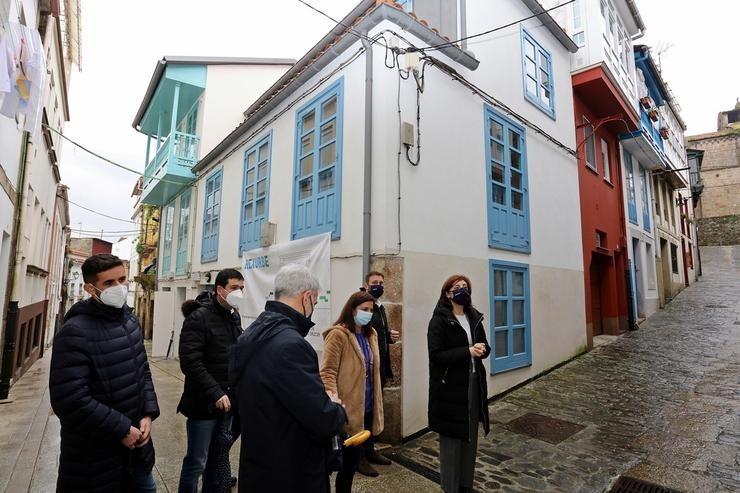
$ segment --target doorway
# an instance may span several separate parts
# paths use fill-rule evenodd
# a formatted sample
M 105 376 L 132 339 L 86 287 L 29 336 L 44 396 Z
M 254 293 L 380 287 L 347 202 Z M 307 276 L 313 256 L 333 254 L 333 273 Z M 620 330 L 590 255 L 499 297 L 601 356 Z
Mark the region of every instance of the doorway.
M 660 295 L 661 301 L 663 306 L 669 301 L 670 297 L 672 280 L 671 269 L 671 259 L 668 241 L 664 238 L 660 238 L 661 265 L 662 289 Z
M 603 292 L 602 287 L 604 275 L 603 274 L 603 261 L 599 255 L 593 255 L 590 267 L 590 284 L 591 306 L 592 336 L 602 335 L 604 333 L 603 314 Z
M 634 267 L 635 292 L 636 308 L 638 318 L 645 318 L 645 289 L 643 273 L 643 257 L 639 239 L 633 238 L 632 241 L 633 263 Z

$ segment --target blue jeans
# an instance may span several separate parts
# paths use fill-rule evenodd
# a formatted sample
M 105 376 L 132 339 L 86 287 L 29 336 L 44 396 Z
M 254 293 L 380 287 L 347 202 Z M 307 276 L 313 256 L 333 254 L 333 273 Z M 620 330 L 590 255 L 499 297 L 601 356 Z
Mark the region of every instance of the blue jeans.
M 156 493 L 156 485 L 152 471 L 147 472 L 145 467 L 141 462 L 137 462 L 134 466 L 131 477 L 133 482 L 136 486 L 136 491 L 139 493 Z
M 186 425 L 187 435 L 187 450 L 182 466 L 178 489 L 178 493 L 197 493 L 198 478 L 203 475 L 202 490 L 205 493 L 224 490 L 225 481 L 230 481 L 229 450 L 231 443 L 229 439 L 231 424 L 231 415 L 217 419 L 205 420 L 187 419 Z M 228 478 L 218 472 L 219 467 L 226 463 L 228 470 Z

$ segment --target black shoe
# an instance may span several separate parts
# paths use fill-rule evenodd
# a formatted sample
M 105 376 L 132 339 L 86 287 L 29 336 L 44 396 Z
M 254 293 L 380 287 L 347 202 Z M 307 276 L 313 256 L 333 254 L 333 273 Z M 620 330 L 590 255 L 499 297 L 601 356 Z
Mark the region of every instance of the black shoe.
M 375 477 L 379 476 L 379 472 L 374 468 L 372 466 L 367 460 L 363 459 L 359 463 L 357 467 L 357 472 L 363 475 L 370 477 Z
M 237 484 L 237 478 L 232 476 L 229 483 L 230 484 L 230 488 L 235 488 Z
M 366 450 L 365 455 L 366 460 L 370 463 L 385 466 L 393 464 L 389 459 L 381 455 L 375 450 L 371 449 L 372 450 Z

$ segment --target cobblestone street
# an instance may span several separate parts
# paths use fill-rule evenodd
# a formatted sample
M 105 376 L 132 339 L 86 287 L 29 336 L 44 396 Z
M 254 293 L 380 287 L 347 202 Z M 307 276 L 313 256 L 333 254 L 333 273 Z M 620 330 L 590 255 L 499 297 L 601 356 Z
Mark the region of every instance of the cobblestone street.
M 475 486 L 477 491 L 536 491 L 591 492 L 605 491 L 620 473 L 687 492 L 740 491 L 740 247 L 715 247 L 702 250 L 704 275 L 701 281 L 681 293 L 672 303 L 642 324 L 640 330 L 626 334 L 607 346 L 603 346 L 493 403 L 489 409 L 494 424 L 488 437 L 480 439 Z M 395 460 L 434 479 L 438 466 L 436 434 L 428 434 L 391 453 Z M 558 420 L 542 423 L 521 417 L 533 413 Z
M 685 492 L 727 492 L 740 490 L 740 247 L 716 247 L 702 250 L 704 277 L 634 331 L 616 339 L 494 402 L 490 407 L 493 423 L 491 435 L 480 440 L 475 488 L 477 492 L 504 491 L 605 492 L 619 475 L 625 474 Z M 48 352 L 11 390 L 11 401 L 0 405 L 0 491 L 16 493 L 26 491 L 46 493 L 55 489 L 60 424 L 51 412 L 48 399 Z M 160 491 L 175 491 L 185 444 L 185 420 L 174 412 L 183 384 L 177 361 L 156 359 L 150 363 L 163 415 L 154 424 L 153 435 L 157 452 L 156 476 Z M 356 477 L 355 492 L 436 492 L 438 443 L 436 434 L 430 433 L 385 453 L 396 462 L 381 468 L 380 478 Z M 238 443 L 233 450 L 232 461 L 236 466 Z

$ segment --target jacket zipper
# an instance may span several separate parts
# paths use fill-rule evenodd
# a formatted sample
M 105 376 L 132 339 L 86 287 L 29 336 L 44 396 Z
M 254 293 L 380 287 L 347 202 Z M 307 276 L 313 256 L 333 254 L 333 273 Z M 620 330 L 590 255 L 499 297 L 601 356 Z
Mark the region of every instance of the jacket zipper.
M 445 384 L 446 384 L 446 382 L 445 380 L 449 370 L 449 366 L 445 368 L 445 371 L 441 380 L 442 383 Z

